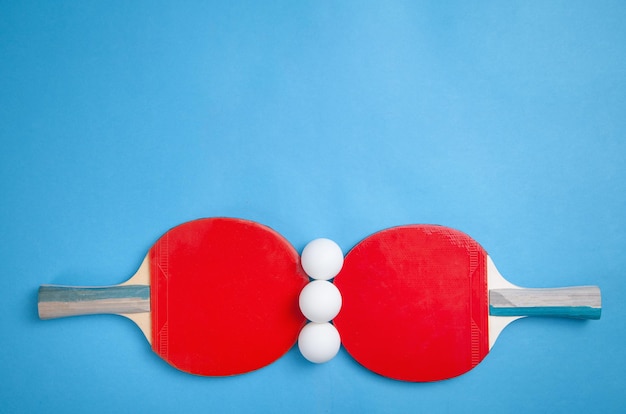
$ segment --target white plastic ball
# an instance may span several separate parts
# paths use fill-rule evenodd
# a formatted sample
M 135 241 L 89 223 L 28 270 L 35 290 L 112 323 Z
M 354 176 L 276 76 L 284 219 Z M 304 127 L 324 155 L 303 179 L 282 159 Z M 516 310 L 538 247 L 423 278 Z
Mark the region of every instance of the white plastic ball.
M 328 361 L 334 357 L 338 352 L 340 347 L 340 337 L 336 328 L 331 323 L 318 323 L 310 322 L 300 332 L 298 340 L 298 346 L 301 353 L 308 361 L 315 363 L 323 363 Z
M 334 241 L 324 238 L 320 238 L 312 241 L 306 245 L 301 254 L 301 261 L 303 269 L 311 278 L 319 280 L 329 280 L 336 276 L 342 268 L 344 259 L 341 249 Z
M 299 300 L 300 309 L 305 317 L 311 321 L 320 323 L 332 320 L 340 311 L 342 304 L 342 298 L 338 289 L 333 283 L 323 280 L 317 280 L 307 284 L 300 293 Z

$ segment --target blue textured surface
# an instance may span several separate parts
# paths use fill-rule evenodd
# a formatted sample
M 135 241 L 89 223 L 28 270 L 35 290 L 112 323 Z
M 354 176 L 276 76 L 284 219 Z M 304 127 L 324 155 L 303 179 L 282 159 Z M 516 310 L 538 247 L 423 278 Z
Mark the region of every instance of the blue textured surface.
M 148 300 L 150 297 L 150 286 L 122 285 L 124 286 L 98 287 L 93 288 L 53 286 L 43 286 L 38 290 L 38 302 L 77 302 L 106 299 L 117 299 L 134 298 Z
M 327 412 L 625 412 L 626 254 L 626 6 L 619 1 L 481 2 L 271 2 L 99 2 L 0 2 L 0 231 L 2 247 L 0 266 L 0 368 L 0 412 Z M 119 283 L 134 273 L 151 244 L 171 226 L 207 215 L 254 219 L 279 231 L 300 250 L 314 237 L 330 237 L 347 250 L 370 233 L 395 225 L 426 222 L 447 225 L 469 233 L 485 247 L 504 276 L 517 285 L 539 287 L 598 284 L 603 292 L 603 319 L 591 322 L 536 318 L 516 322 L 505 330 L 490 354 L 478 367 L 460 378 L 432 384 L 403 383 L 382 378 L 362 368 L 343 351 L 327 365 L 310 365 L 294 349 L 274 364 L 251 374 L 226 378 L 200 378 L 176 371 L 153 354 L 138 328 L 118 316 L 89 316 L 50 321 L 37 320 L 36 296 L 39 284 L 104 285 Z
M 552 317 L 564 317 L 582 319 L 591 319 L 596 320 L 601 318 L 601 308 L 596 308 L 583 306 L 577 307 L 538 307 L 526 308 L 522 307 L 504 308 L 499 308 L 490 306 L 489 314 L 493 316 L 529 316 Z

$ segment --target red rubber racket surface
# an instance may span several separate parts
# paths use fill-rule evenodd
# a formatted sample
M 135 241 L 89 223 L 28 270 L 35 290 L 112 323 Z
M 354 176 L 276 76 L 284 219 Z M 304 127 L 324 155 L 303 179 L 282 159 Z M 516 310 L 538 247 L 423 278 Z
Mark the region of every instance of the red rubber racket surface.
M 150 250 L 151 276 L 152 347 L 157 354 L 177 368 L 193 374 L 216 376 L 240 374 L 266 366 L 282 356 L 294 345 L 305 320 L 298 308 L 298 295 L 308 281 L 300 266 L 298 253 L 284 238 L 274 231 L 257 223 L 238 219 L 212 218 L 185 223 L 167 232 Z
M 479 363 L 489 351 L 488 326 L 488 297 L 486 267 L 486 253 L 478 243 L 463 233 L 444 227 L 429 225 L 414 225 L 387 229 L 365 239 L 352 249 L 345 259 L 343 268 L 334 281 L 343 297 L 342 309 L 334 320 L 344 347 L 360 364 L 381 375 L 399 380 L 424 382 L 451 378 L 467 372 Z

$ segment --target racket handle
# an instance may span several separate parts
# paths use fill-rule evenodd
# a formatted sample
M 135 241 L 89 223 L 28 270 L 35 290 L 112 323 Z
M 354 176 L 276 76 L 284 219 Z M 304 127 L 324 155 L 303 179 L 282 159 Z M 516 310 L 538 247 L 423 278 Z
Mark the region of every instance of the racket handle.
M 94 314 L 125 314 L 150 312 L 150 288 L 146 285 L 123 285 L 104 287 L 86 287 L 41 285 L 38 292 L 38 310 L 40 319 L 51 319 L 61 317 Z
M 583 286 L 579 287 L 536 289 L 515 288 L 507 289 L 493 289 L 489 291 L 490 315 L 495 316 L 540 316 L 563 317 L 586 319 L 600 319 L 601 313 L 601 292 L 597 286 Z

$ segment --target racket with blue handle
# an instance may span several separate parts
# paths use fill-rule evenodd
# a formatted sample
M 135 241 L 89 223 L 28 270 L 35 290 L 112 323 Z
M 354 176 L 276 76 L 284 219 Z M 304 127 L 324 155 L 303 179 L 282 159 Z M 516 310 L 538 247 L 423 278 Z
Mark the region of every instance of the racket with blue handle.
M 342 269 L 334 281 L 343 296 L 342 309 L 333 321 L 340 334 L 342 344 L 351 356 L 367 368 L 381 375 L 399 380 L 421 382 L 442 380 L 458 376 L 470 370 L 481 362 L 489 352 L 501 331 L 511 322 L 524 316 L 554 316 L 587 319 L 599 319 L 601 314 L 601 295 L 598 287 L 590 286 L 553 289 L 523 289 L 508 282 L 498 273 L 491 259 L 480 245 L 465 233 L 445 227 L 429 225 L 410 225 L 389 229 L 373 234 L 356 245 L 346 256 Z
M 254 222 L 229 218 L 210 218 L 188 222 L 174 228 L 163 235 L 150 250 L 136 274 L 121 285 L 104 287 L 40 286 L 38 301 L 39 314 L 42 319 L 88 314 L 107 313 L 124 315 L 137 323 L 158 355 L 176 368 L 196 375 L 219 376 L 241 374 L 264 367 L 279 358 L 294 345 L 305 320 L 298 308 L 298 295 L 308 280 L 300 266 L 298 253 L 285 239 L 272 229 Z

